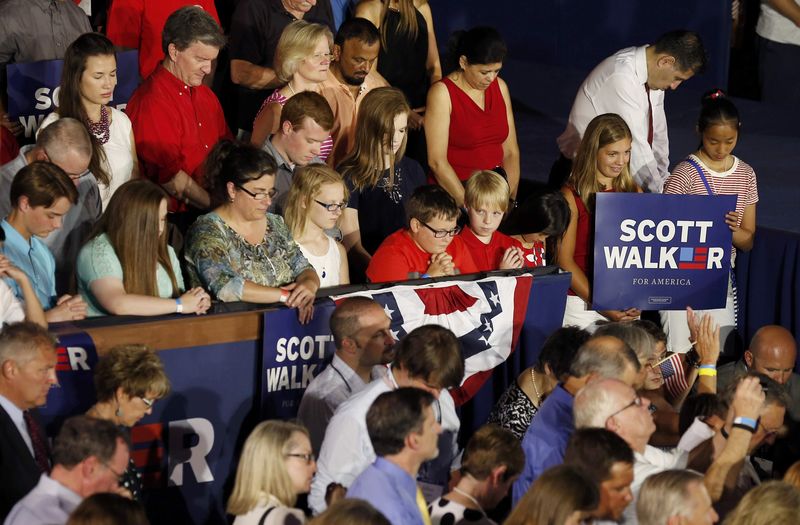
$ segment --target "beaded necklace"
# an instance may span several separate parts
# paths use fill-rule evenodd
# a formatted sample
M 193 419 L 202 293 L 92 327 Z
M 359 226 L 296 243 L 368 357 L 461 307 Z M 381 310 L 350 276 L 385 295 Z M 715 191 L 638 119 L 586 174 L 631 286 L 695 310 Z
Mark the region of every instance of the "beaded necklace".
M 110 123 L 109 112 L 106 106 L 101 106 L 100 111 L 100 120 L 96 123 L 92 122 L 87 116 L 86 124 L 90 131 L 98 140 L 103 145 L 109 141 L 110 137 Z

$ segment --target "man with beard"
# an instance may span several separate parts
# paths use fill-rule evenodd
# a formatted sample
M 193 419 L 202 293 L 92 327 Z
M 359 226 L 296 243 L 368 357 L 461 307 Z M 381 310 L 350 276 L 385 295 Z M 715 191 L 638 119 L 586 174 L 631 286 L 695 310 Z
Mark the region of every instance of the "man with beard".
M 354 18 L 343 23 L 336 34 L 333 49 L 333 61 L 330 66 L 330 73 L 327 80 L 322 83 L 322 94 L 328 102 L 334 114 L 334 126 L 331 132 L 334 142 L 333 150 L 328 159 L 328 164 L 335 167 L 352 149 L 354 145 L 358 105 L 370 90 L 389 85 L 373 68 L 377 59 L 380 47 L 380 34 L 378 29 L 366 19 Z

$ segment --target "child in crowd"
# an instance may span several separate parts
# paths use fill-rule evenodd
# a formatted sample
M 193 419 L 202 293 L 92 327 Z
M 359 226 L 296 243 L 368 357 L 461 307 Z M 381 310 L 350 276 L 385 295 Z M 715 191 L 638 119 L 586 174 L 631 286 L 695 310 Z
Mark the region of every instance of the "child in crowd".
M 320 278 L 320 287 L 326 287 L 349 283 L 348 262 L 345 247 L 325 233 L 326 229 L 334 228 L 348 201 L 348 191 L 341 176 L 329 166 L 317 163 L 300 168 L 295 172 L 284 212 L 284 219 L 291 232 L 292 236 L 306 258 L 313 266 Z
M 570 208 L 570 221 L 558 248 L 558 264 L 562 270 L 572 273 L 563 322 L 564 326 L 573 325 L 584 328 L 599 321 L 630 321 L 639 317 L 640 311 L 636 309 L 595 311 L 591 309 L 592 299 L 592 267 L 595 195 L 599 192 L 640 192 L 631 175 L 629 167 L 632 136 L 629 127 L 618 114 L 604 114 L 596 117 L 589 123 L 579 147 L 568 182 L 561 190 Z
M 409 199 L 407 207 L 408 227 L 397 231 L 388 237 L 380 246 L 372 257 L 366 273 L 370 282 L 380 282 L 475 273 L 479 271 L 462 239 L 458 235 L 460 229 L 457 225 L 459 210 L 453 198 L 441 186 L 427 185 L 416 189 Z
M 506 220 L 501 226 L 501 231 L 519 243 L 522 250 L 524 266 L 529 267 L 543 266 L 555 260 L 555 243 L 561 239 L 570 221 L 570 212 L 569 207 L 563 195 L 559 192 L 541 192 L 529 196 L 517 207 L 511 210 Z
M 524 266 L 524 254 L 518 242 L 497 230 L 508 208 L 510 191 L 507 182 L 497 173 L 487 170 L 475 172 L 465 184 L 465 202 L 468 218 L 468 225 L 458 235 L 468 249 L 473 260 L 480 271 L 488 271 L 500 269 L 516 269 Z
M 737 142 L 741 122 L 737 108 L 720 89 L 704 94 L 697 127 L 701 140 L 699 148 L 685 160 L 676 166 L 664 186 L 664 194 L 709 195 L 737 195 L 736 209 L 726 214 L 725 221 L 732 232 L 731 271 L 725 307 L 708 311 L 720 326 L 720 341 L 722 345 L 722 355 L 729 358 L 735 357 L 736 309 L 736 287 L 733 278 L 736 250 L 749 251 L 753 246 L 756 223 L 756 204 L 758 200 L 756 178 L 753 168 L 732 154 Z M 677 351 L 688 346 L 689 330 L 684 311 L 664 311 L 660 314 L 663 327 L 668 336 L 668 348 Z M 702 315 L 702 311 L 694 311 Z

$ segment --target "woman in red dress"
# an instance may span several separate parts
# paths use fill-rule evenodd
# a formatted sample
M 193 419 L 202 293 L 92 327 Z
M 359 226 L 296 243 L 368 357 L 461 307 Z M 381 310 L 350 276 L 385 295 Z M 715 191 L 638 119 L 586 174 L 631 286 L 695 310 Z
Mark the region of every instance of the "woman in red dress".
M 431 87 L 428 94 L 425 125 L 429 164 L 435 181 L 449 192 L 461 207 L 464 203 L 464 182 L 477 170 L 492 170 L 506 175 L 510 188 L 511 198 L 515 200 L 520 176 L 519 152 L 509 91 L 505 82 L 498 76 L 506 53 L 506 46 L 498 32 L 490 27 L 476 27 L 458 36 L 455 51 L 458 68 Z

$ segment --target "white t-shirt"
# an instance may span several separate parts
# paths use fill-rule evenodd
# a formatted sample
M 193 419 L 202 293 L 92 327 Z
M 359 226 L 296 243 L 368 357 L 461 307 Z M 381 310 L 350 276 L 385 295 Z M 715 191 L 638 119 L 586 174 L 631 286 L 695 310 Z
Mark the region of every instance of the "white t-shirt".
M 794 24 L 791 20 L 782 15 L 769 5 L 766 0 L 761 0 L 761 13 L 756 28 L 757 34 L 763 38 L 780 43 L 796 45 L 800 45 L 800 28 Z M 800 7 L 800 0 L 795 1 Z
M 10 287 L 0 279 L 0 327 L 4 323 L 13 323 L 25 320 L 25 314 L 21 303 L 16 297 Z

